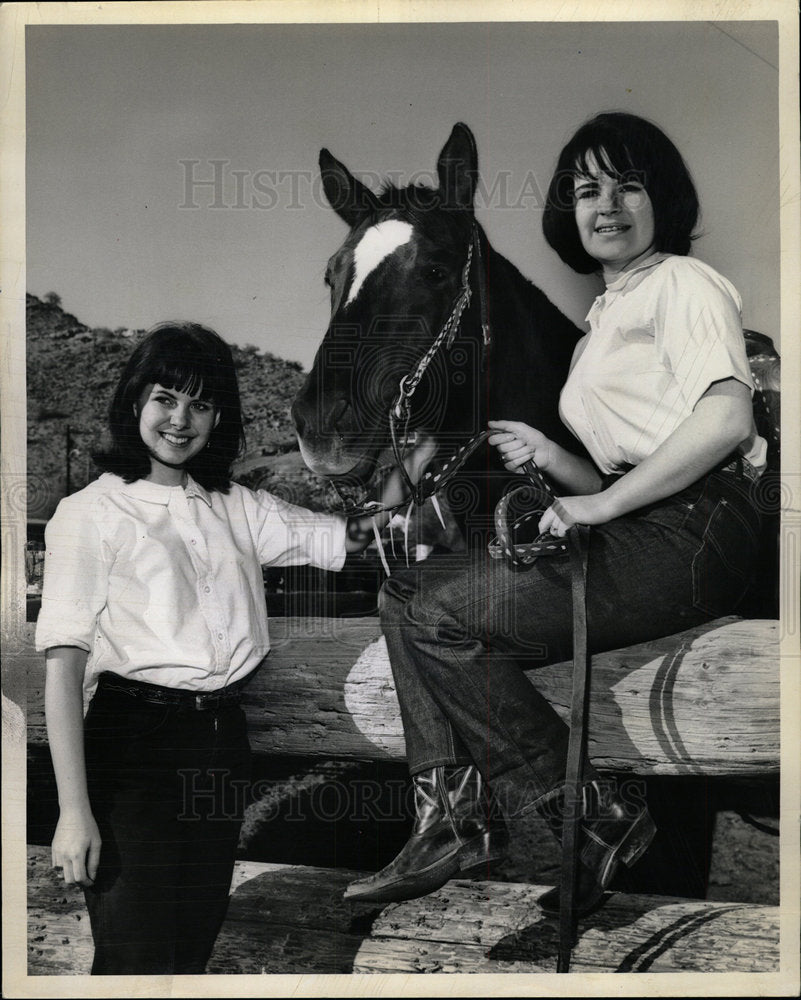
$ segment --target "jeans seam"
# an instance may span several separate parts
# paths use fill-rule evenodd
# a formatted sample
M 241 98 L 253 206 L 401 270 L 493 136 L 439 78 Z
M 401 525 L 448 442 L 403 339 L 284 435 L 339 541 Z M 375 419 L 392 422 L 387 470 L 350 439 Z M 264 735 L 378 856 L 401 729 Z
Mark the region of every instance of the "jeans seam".
M 512 737 L 510 731 L 506 725 L 495 710 L 491 709 L 493 719 L 495 720 L 498 727 L 505 737 L 509 745 L 513 747 L 521 762 L 517 767 L 523 766 L 527 768 L 534 777 L 538 784 L 541 784 L 540 777 L 538 773 L 531 763 L 526 757 L 522 751 L 517 740 Z M 459 669 L 462 681 L 468 683 L 474 692 L 480 693 L 467 672 L 463 671 L 461 661 L 455 652 L 451 653 Z M 436 625 L 430 627 L 435 630 L 440 625 L 447 616 L 446 614 L 441 614 Z M 537 801 L 554 789 L 548 789 L 538 797 Z M 448 655 L 448 650 L 444 649 L 442 655 Z M 515 668 L 519 670 L 519 666 L 515 663 Z M 501 776 L 495 776 L 495 780 Z M 512 770 L 515 768 L 510 768 L 507 770 Z M 462 632 L 467 630 L 460 629 Z
M 699 560 L 703 560 L 711 548 L 725 569 L 730 583 L 738 589 L 740 596 L 732 605 L 732 611 L 739 604 L 748 588 L 748 575 L 746 571 L 732 563 L 725 546 L 720 543 L 715 535 L 714 524 L 721 511 L 730 511 L 740 525 L 747 533 L 753 544 L 757 544 L 749 525 L 746 524 L 744 518 L 724 499 L 718 499 L 710 511 L 697 549 L 692 558 L 690 569 L 692 578 L 692 595 L 694 607 L 703 613 L 719 615 L 726 612 L 706 601 L 699 582 L 700 573 Z
M 486 604 L 486 600 L 466 600 L 459 604 L 454 606 L 447 612 L 442 612 L 436 620 L 430 624 L 433 629 L 437 629 L 450 614 L 454 622 L 462 628 L 456 620 L 456 614 L 470 610 L 480 605 Z M 512 594 L 521 592 L 521 590 L 531 588 L 509 582 L 508 586 L 504 585 L 502 590 L 494 590 L 492 596 L 494 600 L 506 599 Z M 412 620 L 413 627 L 419 628 L 421 623 L 416 620 Z M 407 603 L 407 621 L 408 619 L 408 611 L 413 600 Z M 471 635 L 468 629 L 463 629 L 467 635 Z M 429 623 L 423 622 L 424 627 Z M 529 579 L 536 579 L 532 575 Z M 504 649 L 502 642 L 500 648 Z
M 446 715 L 447 740 L 451 758 L 456 760 L 456 751 L 454 739 L 454 733 L 452 724 Z

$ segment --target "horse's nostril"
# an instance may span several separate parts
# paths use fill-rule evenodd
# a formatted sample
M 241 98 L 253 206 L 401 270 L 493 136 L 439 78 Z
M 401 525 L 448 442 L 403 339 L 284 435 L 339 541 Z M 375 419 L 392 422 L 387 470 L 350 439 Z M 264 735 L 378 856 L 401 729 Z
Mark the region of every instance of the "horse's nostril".
M 296 432 L 300 437 L 322 435 L 333 433 L 339 434 L 348 429 L 346 425 L 351 404 L 348 399 L 341 398 L 336 400 L 329 410 L 321 406 L 320 410 L 316 411 L 301 401 L 296 400 L 291 407 L 291 415 Z

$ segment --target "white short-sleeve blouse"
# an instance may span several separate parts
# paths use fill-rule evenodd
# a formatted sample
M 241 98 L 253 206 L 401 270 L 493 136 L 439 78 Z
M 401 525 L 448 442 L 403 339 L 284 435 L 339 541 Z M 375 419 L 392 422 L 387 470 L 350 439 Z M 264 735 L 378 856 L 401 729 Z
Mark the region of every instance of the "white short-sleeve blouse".
M 637 465 L 654 451 L 690 413 L 713 382 L 733 377 L 754 390 L 742 329 L 740 296 L 730 282 L 709 266 L 693 258 L 655 253 L 636 267 L 620 275 L 593 304 L 587 316 L 591 331 L 578 343 L 560 400 L 560 417 L 584 445 L 602 473 L 617 473 Z M 752 423 L 752 433 L 739 450 L 759 473 L 765 469 L 767 445 Z
M 100 672 L 108 670 L 141 681 L 200 692 L 213 690 L 246 677 L 270 650 L 261 566 L 309 564 L 328 569 L 340 569 L 345 559 L 346 518 L 310 512 L 262 491 L 254 492 L 234 483 L 228 494 L 206 490 L 191 479 L 186 488 L 164 486 L 142 480 L 129 484 L 108 472 L 81 491 L 62 500 L 46 529 L 46 552 L 42 604 L 36 627 L 37 650 L 70 644 L 90 652 L 85 686 L 90 689 Z

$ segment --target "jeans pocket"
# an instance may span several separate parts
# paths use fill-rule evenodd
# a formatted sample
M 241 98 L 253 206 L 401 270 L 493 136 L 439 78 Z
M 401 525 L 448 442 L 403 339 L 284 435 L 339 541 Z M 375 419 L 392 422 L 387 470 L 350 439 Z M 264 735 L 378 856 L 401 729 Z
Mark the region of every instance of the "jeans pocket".
M 747 592 L 758 546 L 758 538 L 754 527 L 735 505 L 721 498 L 715 504 L 709 516 L 699 549 L 695 553 L 692 564 L 693 590 L 693 602 L 696 609 L 713 617 L 719 617 L 732 613 Z
M 110 740 L 123 743 L 152 736 L 164 725 L 174 709 L 170 706 L 145 702 L 124 693 L 98 692 L 90 703 L 84 723 L 85 739 L 92 741 Z

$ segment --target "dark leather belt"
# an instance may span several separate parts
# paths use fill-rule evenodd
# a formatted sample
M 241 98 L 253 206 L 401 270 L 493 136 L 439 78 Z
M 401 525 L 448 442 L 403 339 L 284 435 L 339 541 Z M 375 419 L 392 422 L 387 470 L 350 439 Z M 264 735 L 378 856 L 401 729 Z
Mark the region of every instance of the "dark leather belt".
M 731 454 L 702 476 L 702 480 L 711 475 L 721 473 L 731 474 L 740 479 L 747 479 L 752 482 L 757 482 L 761 474 L 749 461 L 739 454 Z M 627 469 L 617 473 L 603 474 L 601 478 L 601 491 L 606 489 L 626 474 L 631 469 Z
M 153 704 L 168 705 L 196 711 L 208 711 L 236 705 L 240 702 L 243 688 L 251 676 L 211 692 L 194 692 L 137 681 L 111 672 L 103 672 L 98 679 L 98 691 L 115 691 Z
M 731 473 L 740 478 L 746 478 L 752 482 L 756 482 L 760 479 L 760 474 L 750 462 L 741 456 L 737 456 L 718 468 L 711 471 L 717 471 Z

